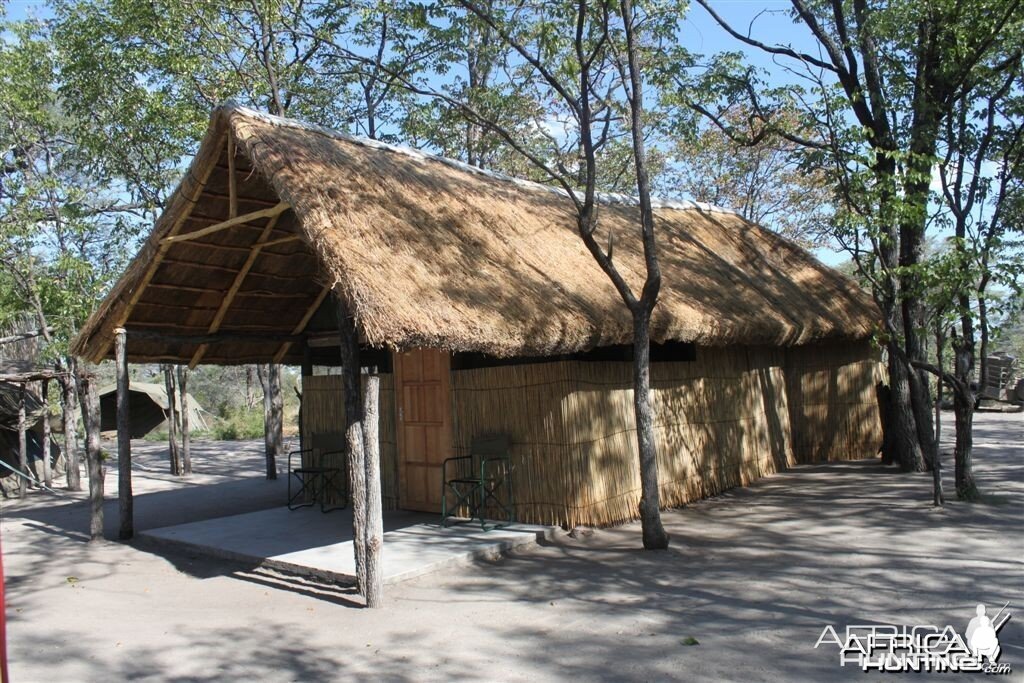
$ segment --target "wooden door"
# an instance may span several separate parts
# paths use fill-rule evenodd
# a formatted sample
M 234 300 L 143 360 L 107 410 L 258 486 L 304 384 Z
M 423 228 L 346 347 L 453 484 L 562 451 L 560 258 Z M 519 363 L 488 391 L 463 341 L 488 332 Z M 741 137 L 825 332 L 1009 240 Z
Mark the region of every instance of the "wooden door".
M 443 460 L 451 455 L 450 353 L 432 349 L 418 349 L 394 354 L 394 370 L 397 419 L 397 442 L 399 458 L 399 508 L 439 513 L 441 504 L 441 469 Z

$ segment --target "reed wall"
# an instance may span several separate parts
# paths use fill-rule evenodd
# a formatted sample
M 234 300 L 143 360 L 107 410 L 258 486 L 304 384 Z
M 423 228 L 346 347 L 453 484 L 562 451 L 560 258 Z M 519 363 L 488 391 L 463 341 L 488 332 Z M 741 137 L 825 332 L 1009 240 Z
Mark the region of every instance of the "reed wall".
M 314 453 L 304 459 L 304 464 L 314 463 L 340 468 L 347 481 L 347 465 L 342 454 L 337 454 L 322 458 L 322 452 L 344 448 L 344 403 L 341 375 L 316 375 L 304 377 L 302 381 L 302 426 L 304 447 L 313 447 Z M 384 372 L 380 375 L 379 416 L 379 436 L 381 456 L 382 501 L 383 509 L 392 510 L 398 508 L 398 470 L 396 442 L 393 375 Z
M 651 370 L 662 505 L 669 508 L 712 495 L 799 463 L 874 456 L 882 440 L 874 385 L 882 379 L 882 368 L 867 342 L 860 344 L 822 344 L 786 349 L 771 347 L 699 348 L 694 362 L 655 363 Z M 523 522 L 602 526 L 636 518 L 640 494 L 630 363 L 569 361 L 452 371 L 453 455 L 467 455 L 473 436 L 501 432 L 511 436 L 517 516 Z M 342 446 L 343 402 L 340 376 L 316 376 L 303 378 L 303 442 L 321 451 Z M 383 508 L 399 507 L 393 375 L 382 373 L 379 409 Z M 328 463 L 344 469 L 344 460 Z
M 835 343 L 792 348 L 786 351 L 786 388 L 789 398 L 794 454 L 797 462 L 804 463 L 867 457 L 877 454 L 882 442 L 882 430 L 877 398 L 877 385 L 887 380 L 877 352 L 866 341 L 859 344 Z
M 753 347 L 699 348 L 695 362 L 657 363 L 651 369 L 662 505 L 670 508 L 750 482 L 798 462 L 872 456 L 881 440 L 874 390 L 879 366 L 867 344 L 852 346 L 847 344 L 789 349 Z M 518 519 L 534 523 L 601 526 L 636 518 L 640 495 L 630 363 L 563 362 L 453 371 L 453 450 L 466 454 L 475 434 L 504 433 L 511 435 Z

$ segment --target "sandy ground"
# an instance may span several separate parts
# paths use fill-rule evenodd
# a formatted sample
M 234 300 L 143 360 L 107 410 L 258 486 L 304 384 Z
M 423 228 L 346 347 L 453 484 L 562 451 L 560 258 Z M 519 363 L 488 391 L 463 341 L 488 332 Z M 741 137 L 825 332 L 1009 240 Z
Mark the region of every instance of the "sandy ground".
M 9 592 L 9 643 L 13 681 L 200 680 L 342 680 L 365 675 L 374 680 L 584 680 L 809 681 L 865 679 L 866 674 L 838 667 L 836 651 L 812 648 L 825 623 L 952 623 L 962 629 L 978 601 L 1019 610 L 1001 631 L 1002 657 L 1015 671 L 997 680 L 1024 679 L 1024 416 L 984 414 L 977 421 L 976 473 L 989 502 L 931 508 L 929 475 L 899 475 L 868 462 L 803 467 L 663 516 L 674 541 L 669 552 L 640 552 L 638 525 L 628 525 L 575 540 L 562 533 L 554 543 L 497 561 L 431 575 L 389 589 L 385 610 L 365 611 L 347 590 L 212 560 L 113 543 L 85 544 L 86 511 L 80 497 L 33 495 L 27 504 L 4 502 L 0 524 Z M 258 444 L 205 444 L 196 449 L 197 474 L 184 482 L 164 474 L 159 445 L 138 443 L 140 464 L 160 470 L 135 473 L 138 527 L 147 528 L 280 505 L 284 483 L 263 481 Z

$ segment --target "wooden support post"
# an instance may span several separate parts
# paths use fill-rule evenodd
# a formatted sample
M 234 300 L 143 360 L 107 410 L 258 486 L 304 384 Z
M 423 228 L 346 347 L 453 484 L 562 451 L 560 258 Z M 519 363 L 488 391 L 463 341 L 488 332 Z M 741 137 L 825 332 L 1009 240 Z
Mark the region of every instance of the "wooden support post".
M 374 608 L 383 606 L 383 578 L 380 560 L 383 543 L 383 530 L 380 469 L 379 426 L 379 398 L 380 376 L 374 372 L 365 376 L 363 437 L 365 452 L 366 516 L 366 531 L 365 592 L 367 607 Z
M 304 450 L 307 446 L 303 408 L 305 396 L 305 381 L 307 377 L 313 376 L 313 368 L 311 348 L 307 341 L 303 347 L 303 359 L 301 367 L 301 391 L 297 392 L 299 400 L 299 428 L 300 450 Z
M 188 369 L 185 365 L 178 365 L 177 369 L 178 377 L 178 388 L 180 399 L 181 430 L 182 458 L 183 474 L 188 475 L 192 474 L 191 454 L 190 447 L 191 443 L 189 414 L 190 410 L 187 391 Z
M 51 432 L 49 402 L 49 379 L 43 379 L 41 392 L 44 410 L 42 427 L 43 431 L 42 442 L 42 452 L 43 456 L 42 463 L 43 482 L 47 488 L 52 487 L 51 446 Z
M 363 408 L 361 397 L 358 334 L 354 319 L 345 300 L 339 293 L 335 292 L 336 314 L 340 337 L 339 346 L 342 364 L 342 376 L 344 396 L 345 432 L 348 451 L 349 494 L 353 513 L 353 538 L 356 572 L 359 590 L 365 597 L 367 588 L 366 575 L 366 521 L 367 510 L 364 449 L 362 426 Z
M 118 462 L 119 537 L 122 541 L 130 539 L 134 536 L 131 458 L 130 384 L 128 368 L 126 331 L 119 327 L 115 332 L 116 386 L 117 408 L 116 424 L 117 428 Z
M 90 514 L 90 541 L 103 540 L 104 518 L 103 508 L 104 490 L 102 455 L 100 433 L 100 410 L 97 390 L 94 384 L 94 377 L 84 372 L 78 377 L 79 395 L 86 436 L 86 455 L 89 480 Z
M 26 401 L 27 388 L 24 382 L 20 385 L 18 409 L 18 436 L 19 442 L 18 461 L 20 473 L 18 477 L 18 494 L 20 499 L 24 499 L 27 493 L 28 485 L 28 480 L 25 476 L 29 475 L 26 430 L 27 432 Z
M 257 372 L 263 391 L 264 423 L 266 478 L 270 480 L 277 480 L 277 457 L 283 454 L 283 398 L 281 394 L 281 373 L 279 364 L 257 364 Z
M 175 396 L 176 392 L 173 365 L 167 364 L 163 366 L 165 381 L 165 389 L 168 405 L 168 436 L 169 458 L 169 470 L 171 474 L 180 476 L 181 470 L 180 457 L 177 438 L 178 421 Z
M 69 357 L 67 365 L 68 373 L 64 377 L 61 383 L 62 397 L 62 416 L 64 432 L 64 447 L 66 463 L 66 471 L 67 489 L 71 491 L 81 491 L 77 428 L 78 412 L 75 405 L 78 401 L 77 394 L 78 361 L 73 357 Z

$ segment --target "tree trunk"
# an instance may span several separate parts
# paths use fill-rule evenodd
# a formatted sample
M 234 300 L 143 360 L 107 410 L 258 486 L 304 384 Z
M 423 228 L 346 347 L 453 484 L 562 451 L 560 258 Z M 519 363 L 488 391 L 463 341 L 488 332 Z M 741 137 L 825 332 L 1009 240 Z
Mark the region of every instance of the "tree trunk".
M 18 437 L 19 443 L 18 460 L 20 472 L 18 476 L 18 495 L 21 500 L 26 497 L 28 486 L 28 479 L 26 478 L 29 474 L 26 429 L 27 431 L 26 400 L 27 388 L 25 382 L 20 385 L 18 409 Z
M 918 439 L 918 433 L 911 403 L 910 388 L 906 364 L 901 360 L 897 351 L 890 348 L 888 362 L 890 381 L 890 434 L 889 445 L 895 451 L 891 456 L 900 466 L 903 471 L 924 471 L 923 457 Z
M 104 484 L 104 475 L 100 435 L 100 407 L 96 388 L 92 377 L 85 373 L 78 376 L 79 393 L 86 438 L 86 456 L 89 479 L 90 517 L 90 541 L 103 540 L 104 517 L 103 512 Z
M 941 412 L 944 393 L 944 382 L 940 377 L 936 384 L 936 393 L 934 417 L 934 429 L 937 453 L 941 447 Z M 939 323 L 936 328 L 935 338 L 936 346 L 936 364 L 939 369 L 944 369 L 944 354 L 945 336 Z
M 173 365 L 167 364 L 163 366 L 165 382 L 165 388 L 168 405 L 168 436 L 169 458 L 169 470 L 171 474 L 181 476 L 181 465 L 177 434 L 178 423 L 179 419 L 176 406 L 176 391 Z
M 255 408 L 256 400 L 256 395 L 253 387 L 254 383 L 254 366 L 249 365 L 245 367 L 246 385 L 245 394 L 246 408 L 250 411 Z M 255 369 L 258 373 L 259 366 L 255 366 Z
M 918 443 L 921 449 L 923 464 L 929 468 L 937 455 L 937 444 L 935 437 L 932 420 L 932 405 L 928 379 L 924 372 L 910 368 L 907 374 L 910 389 L 911 405 L 913 411 Z M 927 361 L 923 354 L 919 354 L 922 361 Z
M 76 386 L 78 373 L 77 360 L 69 358 L 66 363 L 68 374 L 61 380 L 62 398 L 62 414 L 64 433 L 64 447 L 66 462 L 66 477 L 68 491 L 81 491 L 77 429 L 78 413 L 77 409 L 78 391 Z
M 972 428 L 976 397 L 970 387 L 971 371 L 973 364 L 972 351 L 967 344 L 960 344 L 955 350 L 955 375 L 959 386 L 953 387 L 954 412 L 956 428 L 954 453 L 955 469 L 955 486 L 958 499 L 973 502 L 981 497 L 973 476 L 972 453 L 973 443 Z
M 656 305 L 661 285 L 649 175 L 647 169 L 643 130 L 644 116 L 642 70 L 640 62 L 641 48 L 634 33 L 638 19 L 631 0 L 621 0 L 619 6 L 624 32 L 629 85 L 626 89 L 630 127 L 646 276 L 641 295 L 635 305 L 628 305 L 633 317 L 634 363 L 633 370 L 634 406 L 640 466 L 641 488 L 640 512 L 644 548 L 648 550 L 668 549 L 669 537 L 663 528 L 660 513 L 657 453 L 650 393 L 650 325 L 651 313 Z M 592 189 L 595 176 L 593 172 L 594 150 L 588 135 L 588 188 Z M 612 258 L 609 243 L 608 261 Z M 591 86 L 585 86 L 581 89 L 585 91 Z
M 634 345 L 633 376 L 634 406 L 637 434 L 641 483 L 641 499 L 639 509 L 642 525 L 644 549 L 666 549 L 669 544 L 669 537 L 663 527 L 660 515 L 660 496 L 658 486 L 658 469 L 656 444 L 650 394 L 650 356 L 649 315 L 634 315 Z
M 365 455 L 363 435 L 363 404 L 361 398 L 358 334 L 353 317 L 349 314 L 348 305 L 335 293 L 337 322 L 339 328 L 345 415 L 345 433 L 348 450 L 349 490 L 352 507 L 353 539 L 356 570 L 359 591 L 365 596 L 367 592 L 366 561 L 367 516 Z
M 179 365 L 177 370 L 178 380 L 179 401 L 181 418 L 180 420 L 181 426 L 182 462 L 184 475 L 192 475 L 191 450 L 191 441 L 189 415 L 189 406 L 187 390 L 188 370 L 187 366 Z
M 973 476 L 972 457 L 972 450 L 973 442 L 972 431 L 974 407 L 973 402 L 973 392 L 955 391 L 954 396 L 954 410 L 956 425 L 956 435 L 954 455 L 955 461 L 955 483 L 958 499 L 970 501 L 977 500 L 980 496 Z
M 127 360 L 126 335 L 125 329 L 115 330 L 116 387 L 117 409 L 116 423 L 117 427 L 118 461 L 119 539 L 126 540 L 133 538 L 133 502 L 131 460 L 130 380 Z
M 365 382 L 363 434 L 365 453 L 366 515 L 366 601 L 367 607 L 374 608 L 383 606 L 383 575 L 381 565 L 383 541 L 379 435 L 379 393 L 380 377 L 376 374 L 366 374 Z
M 990 337 L 986 297 L 981 289 L 979 290 L 978 297 L 978 325 L 980 332 L 979 359 L 978 357 L 979 369 L 979 376 L 980 380 L 978 383 L 982 391 L 988 381 L 988 352 Z M 983 396 L 980 392 L 975 398 L 975 409 Z M 1001 395 L 998 390 L 999 388 L 997 385 L 997 396 Z
M 941 470 L 942 466 L 941 459 L 941 406 L 943 395 L 943 381 L 940 376 L 936 382 L 936 396 L 934 412 L 934 423 L 935 457 L 932 468 L 933 478 L 933 505 L 938 506 L 944 505 L 944 494 L 942 485 Z M 943 348 L 944 340 L 941 329 L 941 325 L 936 326 L 936 363 L 939 370 L 943 369 Z
M 281 379 L 280 366 L 275 364 L 262 364 L 257 366 L 257 372 L 263 391 L 264 429 L 266 468 L 266 478 L 271 481 L 277 478 L 276 460 L 283 450 L 283 398 L 281 392 Z
M 42 401 L 44 408 L 42 430 L 43 428 L 42 443 L 42 468 L 43 482 L 47 488 L 52 488 L 51 433 L 49 401 L 49 379 L 42 380 Z

